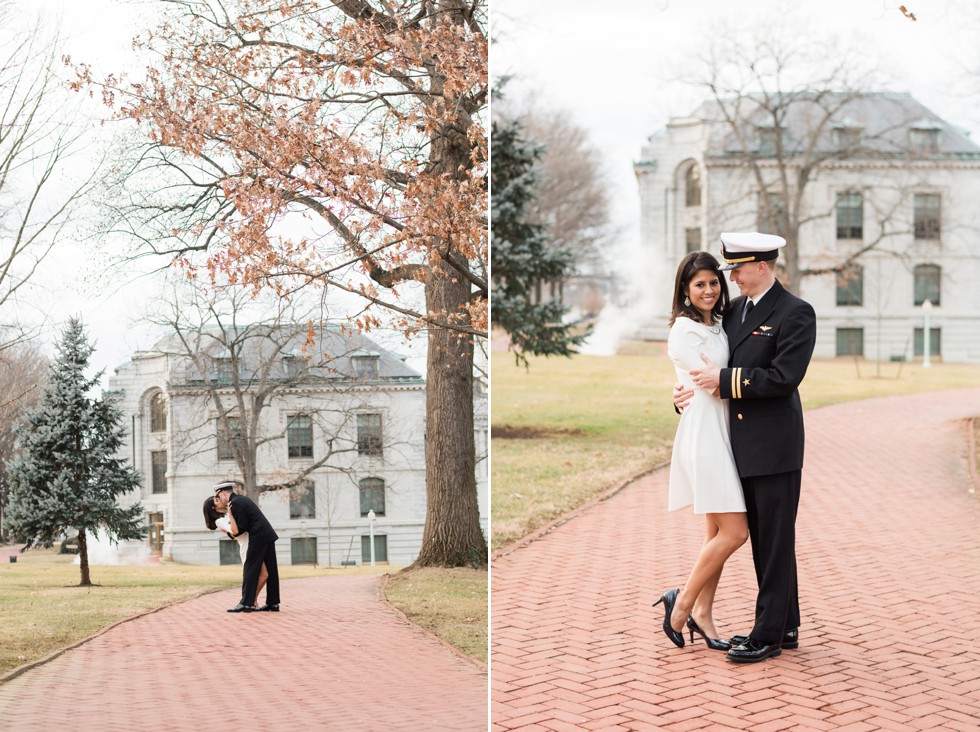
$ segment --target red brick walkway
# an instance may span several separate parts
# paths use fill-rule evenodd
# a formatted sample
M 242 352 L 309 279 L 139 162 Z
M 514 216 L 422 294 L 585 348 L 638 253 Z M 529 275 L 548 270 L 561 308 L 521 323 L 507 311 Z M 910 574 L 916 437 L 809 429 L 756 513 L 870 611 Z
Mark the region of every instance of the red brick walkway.
M 103 732 L 245 730 L 260 732 L 269 730 L 468 731 L 487 730 L 487 674 L 418 631 L 379 600 L 379 577 L 360 576 L 291 580 L 283 583 L 283 610 L 279 613 L 230 615 L 224 611 L 238 600 L 234 590 L 208 595 L 120 625 L 71 651 L 0 686 L 0 729 L 11 732 L 90 731 Z
M 800 649 L 759 664 L 735 665 L 702 644 L 673 648 L 661 632 L 662 611 L 649 606 L 666 589 L 683 583 L 702 540 L 703 522 L 688 511 L 666 513 L 666 470 L 640 480 L 536 541 L 496 559 L 492 568 L 492 721 L 496 731 L 705 729 L 970 730 L 980 729 L 980 502 L 971 493 L 963 418 L 980 414 L 980 388 L 950 392 L 864 401 L 807 412 L 807 456 L 798 526 L 798 553 L 803 620 Z M 756 590 L 748 544 L 727 563 L 715 615 L 722 633 L 748 632 Z

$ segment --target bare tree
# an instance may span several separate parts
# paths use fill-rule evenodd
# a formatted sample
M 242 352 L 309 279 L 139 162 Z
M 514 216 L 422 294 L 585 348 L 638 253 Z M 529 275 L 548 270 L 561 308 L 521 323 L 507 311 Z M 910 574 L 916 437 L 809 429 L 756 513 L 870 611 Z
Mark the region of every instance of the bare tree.
M 23 14 L 14 13 L 12 3 L 0 3 L 0 132 L 0 301 L 0 324 L 6 328 L 7 335 L 0 343 L 0 349 L 30 337 L 25 329 L 14 322 L 8 307 L 36 274 L 41 264 L 60 240 L 68 235 L 67 226 L 93 185 L 99 166 L 87 166 L 80 176 L 72 176 L 71 157 L 81 149 L 82 128 L 75 123 L 73 113 L 80 100 L 69 97 L 53 73 L 59 43 L 57 37 L 45 32 L 39 21 L 21 28 Z
M 232 286 L 211 290 L 190 282 L 177 290 L 180 294 L 170 299 L 167 312 L 151 319 L 170 333 L 154 350 L 170 357 L 170 395 L 183 397 L 195 407 L 175 418 L 171 429 L 177 461 L 192 460 L 206 454 L 210 463 L 217 448 L 218 459 L 233 461 L 234 468 L 227 477 L 242 480 L 246 494 L 254 499 L 267 490 L 288 491 L 293 498 L 301 498 L 310 487 L 313 474 L 328 466 L 332 472 L 354 474 L 353 458 L 360 454 L 404 449 L 403 445 L 392 441 L 389 431 L 382 431 L 371 445 L 362 444 L 371 437 L 358 438 L 357 416 L 377 406 L 378 393 L 384 390 L 381 356 L 370 352 L 368 338 L 314 321 L 315 309 L 303 309 L 291 301 L 266 298 L 256 302 L 244 288 Z M 263 453 L 286 442 L 290 457 L 304 458 L 285 469 L 263 461 Z M 297 414 L 282 422 L 269 418 L 268 411 L 291 401 L 303 403 Z M 289 433 L 310 437 L 293 444 Z M 411 378 L 403 367 L 402 380 Z M 379 388 L 373 391 L 364 387 L 373 384 Z M 317 434 L 316 449 L 311 438 Z
M 788 245 L 780 259 L 782 281 L 796 291 L 805 276 L 843 272 L 866 253 L 880 247 L 891 237 L 909 234 L 911 222 L 896 218 L 915 177 L 907 162 L 931 153 L 908 137 L 909 127 L 931 113 L 906 95 L 872 93 L 882 83 L 871 59 L 850 47 L 837 47 L 839 52 L 826 54 L 832 39 L 815 36 L 801 38 L 763 27 L 746 35 L 735 31 L 715 33 L 701 60 L 700 69 L 687 79 L 707 92 L 709 100 L 698 112 L 712 127 L 706 164 L 729 169 L 722 192 L 711 199 L 710 217 L 726 226 L 758 227 L 785 237 Z M 875 235 L 833 259 L 813 268 L 800 265 L 800 230 L 835 213 L 836 201 L 824 201 L 810 194 L 811 186 L 822 177 L 857 161 L 870 161 L 883 166 L 893 165 L 904 180 L 884 185 L 882 190 L 860 190 L 878 223 Z
M 3 538 L 5 526 L 4 514 L 9 490 L 7 475 L 7 465 L 17 454 L 17 446 L 14 433 L 14 427 L 28 411 L 36 406 L 39 399 L 41 386 L 47 373 L 48 363 L 38 347 L 31 343 L 22 343 L 0 350 L 0 542 Z
M 618 232 L 612 221 L 611 203 L 600 150 L 592 144 L 587 131 L 572 120 L 565 110 L 539 108 L 533 105 L 518 114 L 525 138 L 541 145 L 543 149 L 537 166 L 536 193 L 531 209 L 533 218 L 546 226 L 547 237 L 551 245 L 573 252 L 575 273 L 568 280 L 571 292 L 564 292 L 566 304 L 577 306 L 590 314 L 600 310 L 610 282 L 609 263 Z

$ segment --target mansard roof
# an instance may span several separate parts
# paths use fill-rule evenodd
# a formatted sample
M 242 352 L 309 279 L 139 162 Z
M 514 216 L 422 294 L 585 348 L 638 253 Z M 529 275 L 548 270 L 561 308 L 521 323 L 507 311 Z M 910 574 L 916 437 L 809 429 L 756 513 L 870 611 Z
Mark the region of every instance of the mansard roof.
M 760 141 L 766 131 L 781 127 L 784 148 L 789 155 L 803 155 L 816 135 L 816 144 L 807 154 L 855 159 L 868 158 L 940 159 L 980 159 L 980 147 L 971 140 L 966 132 L 944 120 L 907 93 L 802 92 L 764 96 L 759 94 L 703 103 L 690 117 L 673 120 L 670 126 L 687 125 L 696 120 L 709 122 L 710 128 L 704 155 L 713 158 L 740 157 L 747 153 L 763 157 L 773 156 Z M 936 131 L 938 137 L 925 149 L 913 135 L 914 131 Z M 725 121 L 726 115 L 738 120 L 742 135 L 737 135 Z M 842 152 L 842 143 L 853 147 Z M 852 136 L 840 135 L 841 131 L 850 131 Z
M 185 336 L 196 352 L 205 356 L 211 381 L 230 381 L 230 374 L 221 364 L 232 362 L 236 365 L 240 378 L 257 380 L 264 366 L 271 363 L 271 379 L 305 384 L 328 381 L 365 381 L 375 383 L 423 383 L 423 377 L 405 363 L 404 359 L 363 334 L 333 324 L 314 329 L 312 336 L 306 324 L 269 326 L 271 325 L 239 325 L 232 329 L 208 328 Z M 151 351 L 172 356 L 171 384 L 192 386 L 204 382 L 200 369 L 189 357 L 178 336 L 172 335 L 159 341 Z M 368 364 L 375 359 L 376 370 Z

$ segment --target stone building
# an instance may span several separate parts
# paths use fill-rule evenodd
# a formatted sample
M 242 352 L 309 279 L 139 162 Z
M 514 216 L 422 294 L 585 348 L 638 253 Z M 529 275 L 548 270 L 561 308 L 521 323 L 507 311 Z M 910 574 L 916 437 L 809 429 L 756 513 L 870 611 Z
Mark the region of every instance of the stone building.
M 652 315 L 640 328 L 641 337 L 664 339 L 675 268 L 686 252 L 701 249 L 718 255 L 720 232 L 757 230 L 784 235 L 799 251 L 799 277 L 791 287 L 814 306 L 818 318 L 817 357 L 854 356 L 895 362 L 922 356 L 927 342 L 931 354 L 952 362 L 980 362 L 980 308 L 972 291 L 980 278 L 980 148 L 961 130 L 943 120 L 906 93 L 868 93 L 757 99 L 748 97 L 704 104 L 691 117 L 674 119 L 649 139 L 635 167 L 641 202 L 642 271 L 648 273 Z M 779 229 L 788 209 L 798 226 L 788 235 Z
M 281 537 L 277 544 L 280 564 L 312 563 L 337 566 L 370 562 L 372 535 L 375 562 L 410 564 L 418 554 L 425 522 L 425 385 L 423 377 L 396 355 L 364 336 L 328 327 L 309 348 L 304 325 L 283 336 L 283 329 L 235 336 L 235 347 L 222 338 L 198 339 L 199 350 L 192 354 L 170 338 L 118 368 L 108 382 L 129 424 L 126 454 L 145 478 L 139 499 L 146 510 L 151 551 L 167 558 L 193 564 L 239 563 L 237 543 L 205 527 L 201 508 L 216 481 L 242 478 L 242 464 L 235 451 L 245 449 L 248 436 L 253 437 L 255 484 L 264 488 L 258 503 Z M 486 398 L 483 389 L 475 395 L 478 487 L 481 521 L 486 533 L 488 509 L 486 446 Z M 318 364 L 310 362 L 309 354 L 325 354 Z M 242 420 L 253 420 L 245 429 Z

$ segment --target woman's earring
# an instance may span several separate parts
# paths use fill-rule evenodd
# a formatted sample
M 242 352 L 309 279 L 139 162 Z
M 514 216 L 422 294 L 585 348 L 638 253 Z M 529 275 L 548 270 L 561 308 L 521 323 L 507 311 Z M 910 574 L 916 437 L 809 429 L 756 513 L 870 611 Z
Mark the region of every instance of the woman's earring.
M 691 301 L 689 297 L 686 296 L 684 300 L 684 304 L 685 306 L 689 306 L 691 305 Z

